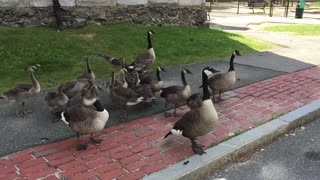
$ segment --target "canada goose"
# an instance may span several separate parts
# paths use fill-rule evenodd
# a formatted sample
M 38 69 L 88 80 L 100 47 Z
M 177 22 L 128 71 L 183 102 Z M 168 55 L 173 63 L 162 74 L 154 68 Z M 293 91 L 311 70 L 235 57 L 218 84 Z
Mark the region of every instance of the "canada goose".
M 119 103 L 121 107 L 124 111 L 124 117 L 126 120 L 127 116 L 127 106 L 132 106 L 137 104 L 143 101 L 145 99 L 132 90 L 128 88 L 125 88 L 121 86 L 116 87 L 114 86 L 115 82 L 114 72 L 112 72 L 112 78 L 111 82 L 107 87 L 107 93 L 114 101 Z
M 52 112 L 56 110 L 61 110 L 63 110 L 65 105 L 68 103 L 69 99 L 67 95 L 63 92 L 63 89 L 66 87 L 64 86 L 66 85 L 62 84 L 58 87 L 58 91 L 56 92 L 48 92 L 48 93 L 45 97 L 45 101 L 46 101 L 49 107 L 49 110 Z M 60 111 L 59 115 L 62 112 Z
M 144 69 L 148 68 L 149 65 L 153 63 L 154 63 L 155 59 L 156 58 L 154 49 L 152 45 L 151 38 L 152 35 L 156 33 L 150 29 L 147 33 L 148 47 L 147 51 L 143 53 L 142 53 L 135 59 L 133 63 L 130 64 L 130 67 L 134 67 L 132 68 L 137 71 L 142 71 Z
M 28 73 L 31 79 L 32 83 L 33 84 L 18 84 L 14 87 L 11 89 L 7 91 L 1 96 L 0 95 L 0 99 L 3 99 L 7 101 L 13 102 L 17 102 L 16 113 L 17 117 L 18 115 L 19 117 L 22 110 L 22 117 L 26 112 L 26 110 L 24 108 L 24 104 L 25 104 L 24 100 L 39 93 L 41 89 L 40 86 L 39 82 L 36 79 L 34 75 L 34 72 L 37 71 L 37 67 L 35 66 L 39 66 L 41 65 L 38 65 L 34 66 L 29 66 L 28 69 Z M 27 110 L 30 111 L 32 110 Z
M 97 85 L 93 84 L 88 88 L 86 88 L 81 91 L 81 103 L 86 106 L 92 106 L 97 99 Z
M 221 94 L 222 90 L 225 90 L 232 87 L 235 84 L 236 80 L 236 76 L 234 66 L 234 60 L 235 56 L 241 56 L 238 50 L 235 50 L 232 54 L 230 60 L 230 64 L 228 72 L 220 73 L 216 73 L 211 77 L 209 78 L 208 83 L 213 95 L 213 98 L 215 102 L 219 102 L 223 99 L 221 99 Z M 219 95 L 218 100 L 215 100 L 215 96 L 214 95 L 215 91 L 219 91 Z
M 158 92 L 162 89 L 163 89 L 164 82 L 161 80 L 160 76 L 160 72 L 166 72 L 166 70 L 162 67 L 158 67 L 156 71 L 156 78 L 155 80 L 154 74 L 144 75 L 143 76 L 141 79 L 140 85 L 141 84 L 148 84 L 150 85 L 152 90 L 154 94 L 157 92 Z
M 193 73 L 189 70 L 185 68 L 184 67 L 181 71 L 181 78 L 183 85 L 184 86 L 172 86 L 164 88 L 160 91 L 160 97 L 164 98 L 166 101 L 166 105 L 167 107 L 167 103 L 172 103 L 175 105 L 174 116 L 176 115 L 176 109 L 178 104 L 182 104 L 183 103 L 191 96 L 192 92 L 190 85 L 186 82 L 185 75 L 186 73 L 191 74 Z
M 76 79 L 86 79 L 90 80 L 94 82 L 95 81 L 95 77 L 94 73 L 91 68 L 89 61 L 89 59 L 87 58 L 85 58 L 86 62 L 87 70 L 87 74 L 81 76 Z
M 128 88 L 128 84 L 126 80 L 126 76 L 127 70 L 124 68 L 120 69 L 116 74 L 115 72 L 115 86 L 121 86 L 125 88 Z
M 101 106 L 100 101 L 96 100 L 93 105 L 94 105 L 94 108 L 93 108 L 89 106 L 80 105 L 72 107 L 61 113 L 61 120 L 71 127 L 71 129 L 76 132 L 78 140 L 77 150 L 85 150 L 87 147 L 87 145 L 83 143 L 80 143 L 80 134 L 91 134 L 90 139 L 93 144 L 96 144 L 101 143 L 102 139 L 94 139 L 92 136 L 93 134 L 101 131 L 105 126 L 105 125 L 109 118 L 109 114 L 108 111 Z
M 64 84 L 65 86 L 64 90 L 63 88 L 63 93 L 65 93 L 68 97 L 70 99 L 77 95 L 77 94 L 81 93 L 81 91 L 85 88 L 86 88 L 90 87 L 93 83 L 93 82 L 87 79 L 78 79 L 80 80 L 72 81 L 68 82 Z
M 192 148 L 195 153 L 201 155 L 205 153 L 203 149 L 204 146 L 195 142 L 197 137 L 205 135 L 211 131 L 215 127 L 218 122 L 218 115 L 212 102 L 210 98 L 210 95 L 208 87 L 208 77 L 212 72 L 210 67 L 207 67 L 202 70 L 203 95 L 202 99 L 201 106 L 192 109 L 183 116 L 180 120 L 176 122 L 171 131 L 167 133 L 164 137 L 165 138 L 171 134 L 180 135 L 190 139 L 192 144 Z

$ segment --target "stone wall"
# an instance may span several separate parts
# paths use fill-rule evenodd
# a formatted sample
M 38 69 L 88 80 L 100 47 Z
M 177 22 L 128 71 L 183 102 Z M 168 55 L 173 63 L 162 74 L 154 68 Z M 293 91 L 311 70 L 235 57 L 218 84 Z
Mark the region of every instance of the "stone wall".
M 79 27 L 90 24 L 126 23 L 158 25 L 201 25 L 207 18 L 204 6 L 204 0 L 60 0 L 60 3 L 65 11 L 63 14 L 63 22 L 65 27 Z M 0 25 L 5 26 L 54 26 L 55 22 L 52 10 L 52 0 L 0 0 Z

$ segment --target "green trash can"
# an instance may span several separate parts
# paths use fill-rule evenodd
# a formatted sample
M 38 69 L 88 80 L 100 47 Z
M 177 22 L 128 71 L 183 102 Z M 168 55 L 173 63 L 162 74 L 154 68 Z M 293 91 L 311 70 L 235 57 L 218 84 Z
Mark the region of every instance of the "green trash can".
M 296 9 L 295 18 L 300 19 L 302 19 L 303 15 L 304 8 L 301 8 L 297 6 Z

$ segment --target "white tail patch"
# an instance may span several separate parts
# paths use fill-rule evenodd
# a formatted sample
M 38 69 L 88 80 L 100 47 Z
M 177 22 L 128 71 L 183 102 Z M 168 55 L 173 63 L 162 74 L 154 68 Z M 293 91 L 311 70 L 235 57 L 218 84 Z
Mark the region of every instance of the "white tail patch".
M 134 69 L 134 66 L 128 66 L 129 69 Z
M 132 106 L 137 104 L 143 101 L 145 99 L 143 97 L 139 97 L 135 102 L 127 102 L 126 105 L 128 106 Z
M 64 112 L 62 112 L 61 115 L 61 120 L 68 125 L 69 125 L 69 122 L 66 121 L 64 114 Z
M 171 133 L 175 135 L 181 136 L 183 132 L 184 131 L 173 129 L 171 129 Z

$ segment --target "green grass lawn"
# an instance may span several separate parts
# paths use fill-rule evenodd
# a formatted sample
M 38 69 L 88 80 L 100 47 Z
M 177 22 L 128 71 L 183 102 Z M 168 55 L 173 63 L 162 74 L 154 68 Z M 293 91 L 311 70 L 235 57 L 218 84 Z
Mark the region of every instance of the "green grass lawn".
M 320 1 L 316 2 L 311 2 L 311 5 L 309 6 L 320 6 Z
M 134 25 L 121 25 L 89 26 L 81 29 L 69 30 L 59 33 L 47 28 L 16 28 L 0 27 L 0 61 L 1 65 L 0 76 L 2 77 L 0 83 L 0 94 L 18 82 L 30 82 L 29 78 L 26 74 L 26 68 L 33 63 L 42 65 L 36 75 L 42 87 L 54 87 L 64 82 L 72 80 L 86 72 L 85 67 L 84 57 L 90 57 L 94 71 L 98 79 L 109 77 L 113 67 L 96 54 L 98 51 L 116 57 L 122 57 L 128 62 L 132 61 L 139 53 L 146 50 L 147 44 L 146 36 L 147 30 L 152 29 L 157 33 L 153 36 L 153 45 L 155 49 L 157 58 L 154 67 L 158 65 L 167 66 L 165 65 L 185 64 L 204 61 L 208 61 L 219 58 L 229 56 L 234 49 L 238 49 L 242 54 L 270 49 L 271 45 L 252 39 L 238 35 L 216 30 L 198 27 L 165 27 Z
M 320 25 L 305 25 L 301 24 L 299 25 L 280 25 L 267 27 L 263 30 L 269 31 L 282 32 L 291 32 L 297 35 L 310 36 L 319 36 L 320 34 Z

